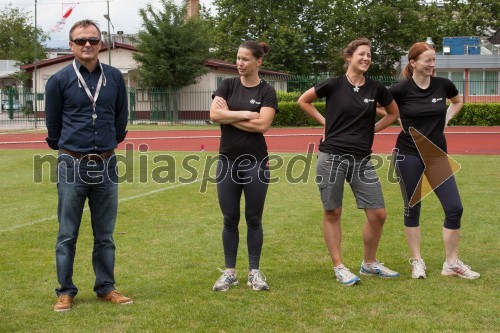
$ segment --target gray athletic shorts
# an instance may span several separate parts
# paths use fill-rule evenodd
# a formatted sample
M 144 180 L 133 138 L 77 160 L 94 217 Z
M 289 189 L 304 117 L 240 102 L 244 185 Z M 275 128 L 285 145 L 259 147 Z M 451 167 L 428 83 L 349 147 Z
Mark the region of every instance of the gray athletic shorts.
M 319 188 L 324 210 L 333 210 L 342 206 L 344 183 L 348 182 L 354 194 L 358 208 L 363 209 L 370 209 L 385 208 L 380 182 L 372 163 L 368 157 L 362 160 L 356 160 L 353 156 L 347 155 L 336 155 L 319 152 L 316 170 L 316 182 Z

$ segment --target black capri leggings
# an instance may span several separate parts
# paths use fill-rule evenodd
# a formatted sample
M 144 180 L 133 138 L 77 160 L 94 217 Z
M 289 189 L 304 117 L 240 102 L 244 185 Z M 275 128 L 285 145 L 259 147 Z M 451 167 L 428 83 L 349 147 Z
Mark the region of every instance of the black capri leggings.
M 223 216 L 223 227 L 222 236 L 226 268 L 232 268 L 236 267 L 236 262 L 239 239 L 240 202 L 242 193 L 245 195 L 245 215 L 247 226 L 247 243 L 249 258 L 249 269 L 259 269 L 260 260 L 263 241 L 262 218 L 264 206 L 269 180 L 269 169 L 267 163 L 267 159 L 259 161 L 252 157 L 243 157 L 233 160 L 228 159 L 224 155 L 220 155 L 217 170 L 217 188 L 219 203 Z
M 398 176 L 404 202 L 404 207 L 405 211 L 404 218 L 404 225 L 408 227 L 418 227 L 421 207 L 421 200 L 410 208 L 410 200 L 414 194 L 415 190 L 420 191 L 420 187 L 417 189 L 417 186 L 424 170 L 425 166 L 421 158 L 417 156 L 396 153 L 400 156 L 396 159 L 396 171 Z M 432 185 L 445 213 L 444 227 L 448 229 L 460 229 L 463 208 L 457 186 L 453 175 L 441 183 Z M 433 165 L 428 165 L 425 172 L 433 172 Z M 430 175 L 427 178 L 431 180 Z M 442 164 L 438 167 L 442 168 Z

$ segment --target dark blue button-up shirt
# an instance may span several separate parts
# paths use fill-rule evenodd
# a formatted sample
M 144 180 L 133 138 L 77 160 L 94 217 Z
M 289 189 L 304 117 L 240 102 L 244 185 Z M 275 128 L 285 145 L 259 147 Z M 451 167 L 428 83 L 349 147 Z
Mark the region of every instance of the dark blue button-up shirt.
M 45 87 L 46 95 L 45 103 L 46 121 L 48 132 L 47 142 L 52 149 L 62 148 L 80 153 L 98 153 L 112 150 L 125 138 L 128 113 L 126 86 L 121 72 L 116 68 L 103 64 L 104 79 L 96 104 L 96 111 L 97 117 L 94 125 L 92 117 L 93 110 L 92 103 L 84 88 L 80 85 L 72 63 L 59 71 L 48 80 Z M 76 60 L 76 65 L 94 97 L 101 71 L 100 65 L 90 72 Z

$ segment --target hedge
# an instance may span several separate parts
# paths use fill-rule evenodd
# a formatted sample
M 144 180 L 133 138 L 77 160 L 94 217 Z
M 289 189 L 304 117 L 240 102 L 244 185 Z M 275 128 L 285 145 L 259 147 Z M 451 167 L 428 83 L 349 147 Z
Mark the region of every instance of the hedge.
M 319 124 L 305 113 L 301 109 L 296 102 L 279 102 L 278 105 L 279 111 L 276 115 L 273 121 L 273 126 L 299 126 L 297 127 L 306 126 L 318 126 Z M 325 108 L 325 102 L 317 102 L 313 104 L 320 113 L 324 114 Z
M 456 117 L 451 121 L 449 125 L 453 126 L 500 126 L 500 103 L 466 103 Z M 293 101 L 282 101 L 280 98 L 278 105 L 279 111 L 275 117 L 273 123 L 274 126 L 318 126 L 318 123 L 301 110 L 296 101 L 298 98 Z M 313 104 L 320 113 L 324 114 L 325 108 L 325 102 L 317 102 Z
M 500 126 L 500 103 L 465 103 L 461 111 L 450 121 L 450 125 L 461 126 Z
M 279 102 L 296 102 L 301 95 L 301 92 L 297 91 L 295 92 L 291 92 L 277 91 L 277 97 Z

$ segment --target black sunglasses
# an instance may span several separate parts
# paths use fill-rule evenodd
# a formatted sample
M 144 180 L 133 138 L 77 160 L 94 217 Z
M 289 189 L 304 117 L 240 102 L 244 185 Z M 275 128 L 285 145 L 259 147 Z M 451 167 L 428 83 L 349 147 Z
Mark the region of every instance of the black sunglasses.
M 100 38 L 96 37 L 91 37 L 89 38 L 77 38 L 72 41 L 74 43 L 80 46 L 83 46 L 87 44 L 88 41 L 90 45 L 96 45 L 100 42 Z

